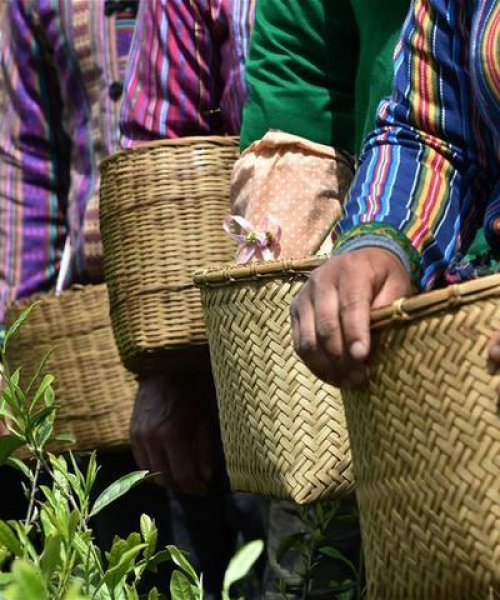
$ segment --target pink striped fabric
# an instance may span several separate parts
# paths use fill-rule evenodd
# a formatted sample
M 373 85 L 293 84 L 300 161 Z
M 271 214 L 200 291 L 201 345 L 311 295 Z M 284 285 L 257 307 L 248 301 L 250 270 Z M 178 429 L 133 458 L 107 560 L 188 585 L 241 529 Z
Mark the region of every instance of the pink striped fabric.
M 255 0 L 149 0 L 141 5 L 126 78 L 126 91 L 121 118 L 122 146 L 129 147 L 138 142 L 161 138 L 222 133 L 239 134 L 242 108 L 246 93 L 244 71 L 254 13 Z

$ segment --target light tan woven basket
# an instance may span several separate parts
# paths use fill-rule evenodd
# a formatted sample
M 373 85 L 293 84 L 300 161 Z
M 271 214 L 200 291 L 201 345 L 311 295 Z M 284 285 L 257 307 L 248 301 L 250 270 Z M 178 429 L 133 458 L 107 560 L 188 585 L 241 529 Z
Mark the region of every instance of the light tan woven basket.
M 229 262 L 234 256 L 236 247 L 222 229 L 222 222 L 229 212 L 229 197 L 231 172 L 239 150 L 238 139 L 229 137 L 207 137 L 160 141 L 119 153 L 104 161 L 101 166 L 101 227 L 104 246 L 106 279 L 109 287 L 113 328 L 121 357 L 127 367 L 136 372 L 148 371 L 169 361 L 182 362 L 183 350 L 194 346 L 207 344 L 199 293 L 192 281 L 192 273 L 212 263 Z
M 71 445 L 71 449 L 82 450 L 101 449 L 129 445 L 129 424 L 137 385 L 132 374 L 126 371 L 119 359 L 109 317 L 109 301 L 105 285 L 78 287 L 58 295 L 44 294 L 13 304 L 7 312 L 7 324 L 11 324 L 33 301 L 38 303 L 18 334 L 8 344 L 8 358 L 13 368 L 21 367 L 24 381 L 34 374 L 39 363 L 49 350 L 54 349 L 45 371 L 54 375 L 57 410 L 56 430 L 61 433 L 70 433 L 76 438 L 76 444 Z M 52 448 L 56 451 L 64 450 L 62 445 Z
M 292 346 L 290 316 L 290 303 L 313 269 L 323 262 L 324 258 L 268 262 L 203 271 L 195 275 L 195 281 L 201 288 L 211 356 L 217 391 L 223 441 L 227 467 L 233 489 L 288 499 L 300 504 L 322 500 L 350 491 L 353 487 L 350 453 L 342 402 L 338 391 L 315 378 L 295 354 Z
M 488 600 L 497 598 L 500 591 L 500 415 L 497 388 L 500 378 L 488 362 L 488 351 L 491 335 L 500 329 L 500 274 L 400 302 L 373 315 L 374 338 L 369 389 L 361 392 L 344 392 L 344 398 L 352 448 L 367 565 L 369 596 L 370 600 Z

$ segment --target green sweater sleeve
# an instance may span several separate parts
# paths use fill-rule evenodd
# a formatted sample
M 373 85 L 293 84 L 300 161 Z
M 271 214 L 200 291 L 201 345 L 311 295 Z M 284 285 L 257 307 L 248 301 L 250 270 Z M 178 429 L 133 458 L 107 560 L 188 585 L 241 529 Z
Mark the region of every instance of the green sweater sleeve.
M 272 129 L 277 129 L 321 143 L 354 152 L 355 140 L 354 96 L 359 44 L 357 27 L 350 0 L 264 0 L 258 3 L 246 74 L 249 95 L 244 111 L 241 141 L 243 149 Z

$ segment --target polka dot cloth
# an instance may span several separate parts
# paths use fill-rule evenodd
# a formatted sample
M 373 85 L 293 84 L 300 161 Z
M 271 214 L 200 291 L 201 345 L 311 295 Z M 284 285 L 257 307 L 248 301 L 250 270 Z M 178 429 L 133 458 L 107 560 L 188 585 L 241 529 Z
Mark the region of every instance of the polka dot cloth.
M 333 225 L 341 216 L 343 201 L 352 179 L 353 166 L 349 158 L 332 148 L 278 131 L 270 131 L 260 140 L 251 145 L 242 155 L 236 164 L 233 172 L 231 190 L 231 201 L 232 213 L 243 216 L 256 226 L 264 217 L 273 216 L 279 221 L 282 231 L 280 258 L 298 258 L 313 255 L 320 249 L 324 251 L 323 241 L 328 237 Z

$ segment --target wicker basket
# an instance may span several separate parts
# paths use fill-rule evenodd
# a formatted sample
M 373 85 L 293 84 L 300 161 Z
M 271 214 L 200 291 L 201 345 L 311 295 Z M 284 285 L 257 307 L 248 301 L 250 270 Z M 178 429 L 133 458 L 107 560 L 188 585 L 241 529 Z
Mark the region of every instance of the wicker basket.
M 323 262 L 324 258 L 268 262 L 205 271 L 195 275 L 195 281 L 201 288 L 212 362 L 216 384 L 223 441 L 227 467 L 233 489 L 288 499 L 300 504 L 326 499 L 350 491 L 353 487 L 349 445 L 342 402 L 338 391 L 322 383 L 312 375 L 293 351 L 289 313 L 291 301 L 314 268 Z
M 496 275 L 407 300 L 377 312 L 373 317 L 374 339 L 369 390 L 361 392 L 346 392 L 344 396 L 357 484 L 356 491 L 360 508 L 370 599 L 413 600 L 488 600 L 497 598 L 500 591 L 500 415 L 497 388 L 500 378 L 488 362 L 488 348 L 491 335 L 500 329 L 500 276 Z
M 124 364 L 134 372 L 148 371 L 157 367 L 164 368 L 166 362 L 182 362 L 184 349 L 190 361 L 193 347 L 203 345 L 208 356 L 206 335 L 199 293 L 192 281 L 193 272 L 210 264 L 232 261 L 236 247 L 222 229 L 222 222 L 229 212 L 230 175 L 239 150 L 237 137 L 207 137 L 161 141 L 141 146 L 129 151 L 116 154 L 101 164 L 101 227 L 104 246 L 106 279 L 110 290 L 111 315 L 116 341 Z
M 37 296 L 11 306 L 7 314 L 7 324 L 11 324 L 34 300 L 39 302 L 19 332 L 9 343 L 8 358 L 14 368 L 21 367 L 25 382 L 34 373 L 43 356 L 53 348 L 53 352 L 45 370 L 55 376 L 54 386 L 57 406 L 56 431 L 73 434 L 77 442 L 70 448 L 78 450 L 101 449 L 129 445 L 129 423 L 136 391 L 136 383 L 133 376 L 125 370 L 119 358 L 109 318 L 109 303 L 105 284 L 72 289 L 57 297 L 51 294 Z M 65 448 L 58 446 L 51 449 L 58 451 Z

